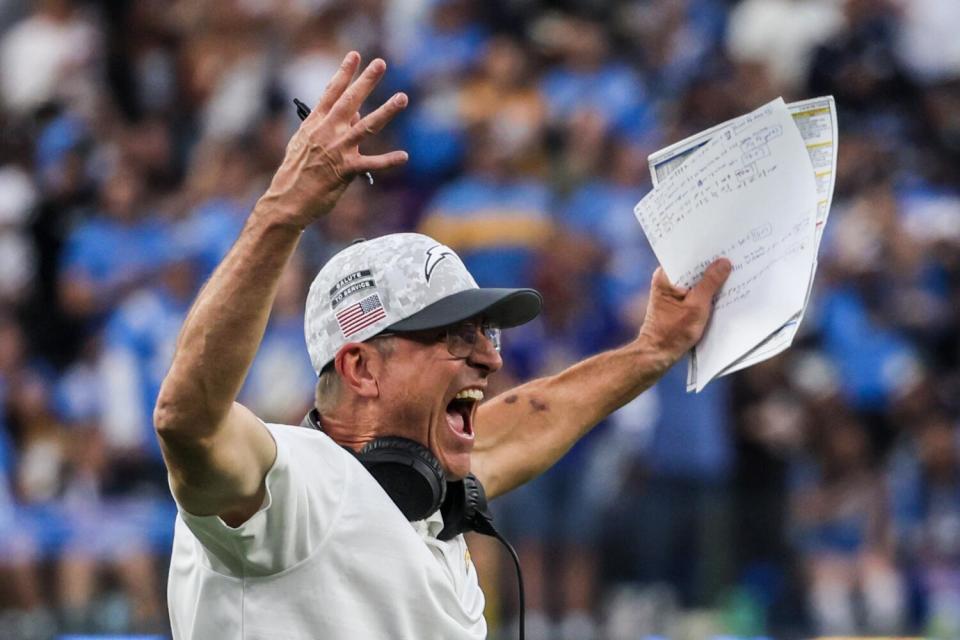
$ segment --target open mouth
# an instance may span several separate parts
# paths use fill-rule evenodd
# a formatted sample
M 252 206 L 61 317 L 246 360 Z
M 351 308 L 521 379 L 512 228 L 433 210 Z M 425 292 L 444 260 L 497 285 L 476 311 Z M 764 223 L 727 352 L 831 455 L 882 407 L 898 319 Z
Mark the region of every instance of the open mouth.
M 479 389 L 466 389 L 459 392 L 447 406 L 446 410 L 448 425 L 459 435 L 472 438 L 474 434 L 472 424 L 473 409 L 484 397 L 483 391 Z

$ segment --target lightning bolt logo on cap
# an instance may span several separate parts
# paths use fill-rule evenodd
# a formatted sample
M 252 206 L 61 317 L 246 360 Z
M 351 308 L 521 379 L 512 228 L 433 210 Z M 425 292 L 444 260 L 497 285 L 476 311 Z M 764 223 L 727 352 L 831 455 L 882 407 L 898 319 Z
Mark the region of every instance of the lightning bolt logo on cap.
M 427 282 L 429 282 L 433 271 L 442 260 L 449 256 L 456 256 L 452 249 L 442 244 L 438 244 L 426 250 L 426 260 L 424 264 L 424 275 Z

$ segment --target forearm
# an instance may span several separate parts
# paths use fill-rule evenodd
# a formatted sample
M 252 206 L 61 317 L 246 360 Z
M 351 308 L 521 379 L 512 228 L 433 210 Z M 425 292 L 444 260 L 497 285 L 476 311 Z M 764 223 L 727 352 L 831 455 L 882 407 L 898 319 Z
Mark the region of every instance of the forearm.
M 477 440 L 474 452 L 474 469 L 490 497 L 504 493 L 530 480 L 550 467 L 596 424 L 654 384 L 677 361 L 677 356 L 655 346 L 643 335 L 625 346 L 593 356 L 555 375 L 531 381 L 502 394 L 481 407 L 478 414 Z
M 284 222 L 287 218 L 277 212 L 277 200 L 268 193 L 257 204 L 234 245 L 199 294 L 182 327 L 172 365 L 163 383 L 157 402 L 155 419 L 158 430 L 177 433 L 187 429 L 190 437 L 200 439 L 212 436 L 227 414 L 239 391 L 260 344 L 281 274 L 300 237 L 301 229 L 297 225 Z
M 283 268 L 297 244 L 301 231 L 332 209 L 354 175 L 367 171 L 385 169 L 402 164 L 407 159 L 406 152 L 396 151 L 367 157 L 359 153 L 359 142 L 382 129 L 408 103 L 405 95 L 399 93 L 362 119 L 358 116 L 361 104 L 377 84 L 387 65 L 377 58 L 352 82 L 361 58 L 351 51 L 331 80 L 319 102 L 288 143 L 285 156 L 266 193 L 258 202 L 234 246 L 202 291 L 185 321 L 171 369 L 161 388 L 155 413 L 155 425 L 162 436 L 188 431 L 192 439 L 213 436 L 228 413 L 259 347 Z
M 358 109 L 386 70 L 382 60 L 376 59 L 353 81 L 361 59 L 356 52 L 349 52 L 318 103 L 289 141 L 283 161 L 274 175 L 267 193 L 259 200 L 232 248 L 199 294 L 182 327 L 172 365 L 162 385 L 153 418 L 169 472 L 171 487 L 181 506 L 198 515 L 219 514 L 229 522 L 241 523 L 260 507 L 266 490 L 264 479 L 276 456 L 276 444 L 265 425 L 245 407 L 234 402 L 261 342 L 282 273 L 299 240 L 302 230 L 330 212 L 354 176 L 365 171 L 386 169 L 406 162 L 406 152 L 396 151 L 367 157 L 359 153 L 359 142 L 379 131 L 408 103 L 405 95 L 398 94 L 362 119 Z

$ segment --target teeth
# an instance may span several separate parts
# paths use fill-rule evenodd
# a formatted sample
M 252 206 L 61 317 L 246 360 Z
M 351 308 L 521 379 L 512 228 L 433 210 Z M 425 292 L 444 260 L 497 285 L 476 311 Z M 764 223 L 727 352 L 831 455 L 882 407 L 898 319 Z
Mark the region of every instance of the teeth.
M 455 397 L 456 400 L 472 400 L 478 402 L 483 400 L 484 394 L 482 390 L 478 389 L 467 389 L 458 393 Z

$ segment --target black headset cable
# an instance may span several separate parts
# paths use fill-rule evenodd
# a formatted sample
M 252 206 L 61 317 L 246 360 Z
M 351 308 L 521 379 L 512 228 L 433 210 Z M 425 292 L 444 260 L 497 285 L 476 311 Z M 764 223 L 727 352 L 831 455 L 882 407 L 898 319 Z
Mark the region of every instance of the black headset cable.
M 519 599 L 519 613 L 518 617 L 519 623 L 519 640 L 524 640 L 525 634 L 525 596 L 522 572 L 519 558 L 517 553 L 510 543 L 498 532 L 494 528 L 494 535 L 507 549 L 514 563 L 517 575 Z
M 475 511 L 471 521 L 473 530 L 479 533 L 493 537 L 500 541 L 507 549 L 514 563 L 517 575 L 519 602 L 518 620 L 519 624 L 519 640 L 524 640 L 525 636 L 525 592 L 521 566 L 518 554 L 512 546 L 493 525 L 491 516 L 483 510 Z

